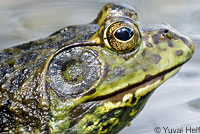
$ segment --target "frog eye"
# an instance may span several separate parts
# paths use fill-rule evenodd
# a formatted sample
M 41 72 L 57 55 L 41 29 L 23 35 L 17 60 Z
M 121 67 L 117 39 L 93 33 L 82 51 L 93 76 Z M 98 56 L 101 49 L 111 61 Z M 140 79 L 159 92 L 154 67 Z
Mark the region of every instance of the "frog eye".
M 107 48 L 108 48 L 119 53 L 124 53 L 136 50 L 138 47 L 141 41 L 141 35 L 138 28 L 136 23 L 132 21 L 133 22 L 125 21 L 116 21 L 118 22 L 111 23 L 107 28 L 105 31 L 104 36 L 104 40 Z
M 122 41 L 126 41 L 132 38 L 133 36 L 133 30 L 129 28 L 125 27 L 121 27 L 123 28 L 120 28 L 116 30 L 114 35 L 117 39 Z

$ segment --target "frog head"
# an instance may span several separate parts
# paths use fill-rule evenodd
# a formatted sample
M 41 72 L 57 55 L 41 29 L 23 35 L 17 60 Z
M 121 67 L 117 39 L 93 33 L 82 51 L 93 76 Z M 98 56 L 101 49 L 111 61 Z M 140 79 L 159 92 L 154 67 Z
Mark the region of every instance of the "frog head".
M 191 58 L 194 48 L 192 41 L 187 37 L 174 29 L 170 26 L 165 24 L 154 27 L 138 27 L 137 14 L 133 8 L 128 6 L 115 4 L 107 4 L 100 12 L 96 19 L 89 25 L 97 27 L 88 38 L 79 42 L 67 43 L 53 54 L 49 59 L 47 78 L 47 91 L 49 94 L 51 117 L 49 121 L 50 129 L 52 133 L 59 133 L 63 132 L 68 133 L 94 134 L 99 133 L 117 133 L 129 123 L 142 109 L 149 98 L 156 88 L 180 70 L 181 66 Z

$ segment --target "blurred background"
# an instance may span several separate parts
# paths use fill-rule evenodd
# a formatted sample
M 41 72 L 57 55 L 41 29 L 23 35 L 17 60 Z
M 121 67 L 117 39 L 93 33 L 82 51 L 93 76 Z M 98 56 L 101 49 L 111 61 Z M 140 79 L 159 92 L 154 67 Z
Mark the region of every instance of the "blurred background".
M 131 125 L 122 130 L 119 134 L 155 134 L 154 129 L 156 127 L 167 127 L 171 128 L 190 127 L 200 127 L 200 68 L 200 1 L 198 0 L 142 0 L 117 0 L 117 2 L 123 2 L 132 5 L 137 11 L 141 24 L 147 25 L 151 25 L 163 23 L 167 23 L 188 36 L 194 41 L 195 47 L 195 53 L 192 59 L 188 63 L 184 65 L 179 73 L 157 89 L 149 100 L 144 109 L 131 123 Z M 91 22 L 97 15 L 100 9 L 108 2 L 116 2 L 116 0 L 53 0 L 0 0 L 0 49 L 7 48 L 19 44 L 47 36 L 61 28 L 74 24 L 82 24 Z

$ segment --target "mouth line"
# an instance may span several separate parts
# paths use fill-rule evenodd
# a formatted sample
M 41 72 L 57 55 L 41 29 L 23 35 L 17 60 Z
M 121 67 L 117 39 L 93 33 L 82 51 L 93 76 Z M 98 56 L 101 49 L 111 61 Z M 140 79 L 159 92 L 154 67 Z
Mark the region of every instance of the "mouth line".
M 164 76 L 169 73 L 178 68 L 182 66 L 182 65 L 186 62 L 182 63 L 173 67 L 163 71 L 153 76 L 148 76 L 150 77 L 146 78 L 140 82 L 132 85 L 128 85 L 128 86 L 122 89 L 119 89 L 119 90 L 109 94 L 101 96 L 99 96 L 95 98 L 88 100 L 88 102 L 91 101 L 97 101 L 112 100 L 112 98 L 118 95 L 120 95 L 122 97 L 124 97 L 119 94 L 122 94 L 123 95 L 128 92 L 128 93 L 131 92 L 135 92 L 139 87 L 144 87 L 146 85 L 151 84 L 155 82 L 160 79 L 163 80 L 164 80 Z M 133 90 L 134 88 L 134 91 Z

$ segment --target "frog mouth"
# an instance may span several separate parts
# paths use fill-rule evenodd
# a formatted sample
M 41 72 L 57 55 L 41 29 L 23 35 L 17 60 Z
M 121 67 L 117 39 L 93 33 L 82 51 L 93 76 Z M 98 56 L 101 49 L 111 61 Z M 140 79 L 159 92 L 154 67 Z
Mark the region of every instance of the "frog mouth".
M 134 97 L 137 91 L 138 92 L 146 92 L 146 94 L 150 93 L 151 92 L 163 83 L 168 79 L 174 75 L 179 71 L 181 67 L 185 62 L 181 64 L 180 64 L 169 69 L 163 71 L 153 76 L 149 76 L 140 82 L 132 85 L 130 85 L 124 88 L 110 94 L 105 95 L 101 96 L 99 96 L 88 101 L 108 101 L 117 102 L 121 101 L 124 96 L 129 93 L 133 94 Z

